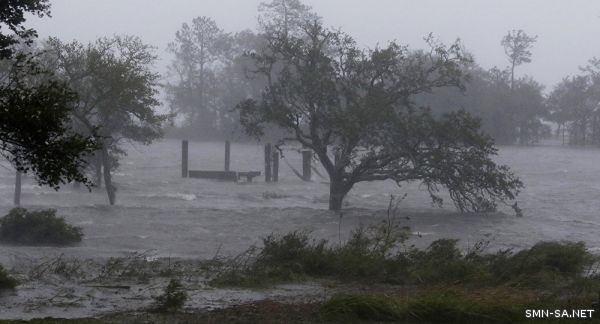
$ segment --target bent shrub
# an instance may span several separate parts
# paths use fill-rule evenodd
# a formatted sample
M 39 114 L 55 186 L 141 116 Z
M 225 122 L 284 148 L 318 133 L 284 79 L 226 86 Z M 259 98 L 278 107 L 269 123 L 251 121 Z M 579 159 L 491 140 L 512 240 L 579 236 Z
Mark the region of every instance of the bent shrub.
M 17 285 L 17 281 L 8 274 L 8 273 L 2 265 L 0 265 L 0 290 L 10 289 L 14 289 Z
M 183 308 L 188 296 L 183 287 L 181 283 L 178 279 L 171 279 L 168 285 L 165 289 L 163 294 L 155 298 L 156 305 L 155 306 L 154 311 L 159 312 L 175 312 Z
M 56 216 L 56 210 L 52 209 L 33 211 L 29 211 L 23 208 L 14 208 L 8 214 L 0 219 L 0 241 L 14 244 L 33 245 L 66 245 L 80 242 L 83 236 L 82 229 L 68 224 L 65 222 L 64 218 Z

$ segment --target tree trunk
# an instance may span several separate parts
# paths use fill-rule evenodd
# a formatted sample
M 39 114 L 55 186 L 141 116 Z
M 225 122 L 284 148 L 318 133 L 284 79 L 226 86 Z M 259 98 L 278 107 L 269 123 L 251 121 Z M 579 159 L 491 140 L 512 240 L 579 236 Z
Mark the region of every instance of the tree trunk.
M 529 145 L 528 127 L 526 122 L 524 120 L 520 125 L 520 133 L 519 131 L 520 139 L 520 144 L 524 146 Z
M 21 172 L 17 170 L 16 172 L 15 183 L 14 201 L 14 205 L 18 207 L 21 203 L 21 198 L 22 180 L 22 176 Z
M 111 168 L 111 163 L 109 155 L 105 146 L 102 150 L 102 156 L 103 172 L 106 191 L 108 195 L 110 205 L 115 205 L 115 188 L 112 183 L 111 174 L 110 172 Z
M 102 188 L 102 177 L 103 179 L 102 170 L 102 162 L 101 153 L 97 152 L 96 153 L 93 160 L 94 161 L 95 175 L 95 186 L 98 188 Z
M 339 178 L 335 177 L 330 177 L 330 187 L 329 206 L 329 210 L 334 211 L 340 211 L 342 208 L 342 204 L 345 197 L 348 191 L 345 187 L 343 183 Z

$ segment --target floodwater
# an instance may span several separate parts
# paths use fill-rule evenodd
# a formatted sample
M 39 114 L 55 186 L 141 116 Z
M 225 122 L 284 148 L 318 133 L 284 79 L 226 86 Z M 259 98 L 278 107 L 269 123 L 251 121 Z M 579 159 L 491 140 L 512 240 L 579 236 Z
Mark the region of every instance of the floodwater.
M 76 189 L 69 185 L 59 191 L 38 187 L 32 179 L 26 179 L 23 186 L 22 205 L 28 208 L 54 208 L 70 222 L 83 228 L 85 236 L 82 244 L 68 248 L 0 246 L 0 262 L 10 265 L 13 255 L 27 255 L 33 258 L 50 254 L 84 257 L 102 257 L 117 256 L 136 251 L 154 251 L 156 255 L 183 258 L 209 258 L 217 254 L 236 254 L 259 242 L 261 237 L 273 232 L 280 233 L 301 229 L 312 230 L 315 236 L 336 242 L 347 237 L 350 231 L 360 225 L 379 221 L 383 216 L 391 194 L 407 196 L 400 205 L 399 216 L 410 218 L 401 220 L 417 234 L 412 241 L 420 247 L 439 237 L 459 238 L 465 246 L 481 240 L 491 241 L 491 246 L 518 248 L 528 246 L 540 240 L 566 240 L 585 241 L 591 249 L 600 249 L 600 221 L 598 213 L 600 205 L 600 150 L 569 148 L 557 145 L 526 147 L 502 147 L 496 161 L 510 166 L 526 185 L 518 200 L 525 216 L 517 219 L 509 208 L 503 212 L 485 215 L 457 213 L 449 200 L 443 209 L 432 206 L 427 194 L 416 183 L 399 188 L 392 182 L 359 183 L 349 194 L 342 217 L 327 210 L 328 181 L 313 173 L 313 182 L 302 182 L 287 164 L 301 170 L 301 155 L 294 150 L 284 151 L 279 183 L 264 183 L 264 177 L 256 178 L 253 183 L 237 183 L 181 178 L 181 143 L 174 140 L 166 140 L 147 147 L 131 147 L 114 178 L 118 189 L 116 206 L 108 206 L 105 191 L 88 192 L 85 188 Z M 224 143 L 191 143 L 190 147 L 190 169 L 223 170 Z M 231 169 L 237 171 L 263 171 L 263 148 L 257 144 L 232 144 Z M 14 175 L 10 170 L 0 168 L 0 215 L 6 214 L 12 207 Z
M 46 247 L 0 246 L 0 264 L 21 273 L 28 272 L 22 267 L 59 258 L 74 260 L 93 260 L 100 264 L 110 257 L 127 257 L 135 253 L 177 260 L 196 260 L 238 254 L 270 233 L 284 233 L 295 230 L 310 230 L 316 238 L 325 238 L 334 243 L 345 240 L 353 228 L 382 221 L 391 195 L 406 196 L 399 206 L 398 218 L 415 233 L 410 243 L 423 247 L 436 238 L 457 238 L 464 249 L 480 241 L 489 242 L 490 249 L 527 247 L 541 240 L 563 240 L 584 241 L 592 251 L 600 250 L 600 221 L 597 216 L 600 205 L 600 150 L 570 148 L 557 145 L 544 145 L 532 147 L 502 147 L 496 161 L 510 166 L 526 185 L 518 200 L 525 217 L 516 217 L 509 208 L 493 214 L 459 214 L 450 202 L 443 208 L 432 207 L 427 193 L 415 183 L 398 188 L 393 182 L 360 183 L 349 193 L 342 216 L 327 210 L 328 181 L 313 173 L 314 181 L 306 183 L 298 178 L 290 167 L 301 170 L 301 155 L 295 150 L 284 151 L 285 159 L 280 162 L 280 182 L 265 184 L 263 176 L 250 183 L 237 183 L 181 178 L 181 142 L 166 140 L 148 147 L 131 147 L 114 178 L 118 191 L 117 206 L 108 206 L 105 191 L 90 191 L 68 185 L 59 191 L 38 187 L 32 179 L 24 179 L 22 205 L 28 208 L 53 208 L 71 223 L 83 228 L 85 236 L 81 244 L 66 248 Z M 84 282 L 50 276 L 23 283 L 15 292 L 0 296 L 2 318 L 24 319 L 49 316 L 65 317 L 94 316 L 107 312 L 139 309 L 147 306 L 166 284 L 163 277 L 141 286 L 134 282 L 132 288 L 122 292 L 92 287 Z M 311 284 L 295 285 L 264 291 L 226 290 L 211 288 L 202 283 L 185 283 L 192 288 L 188 305 L 192 307 L 215 307 L 264 298 L 303 298 L 321 295 L 320 286 Z M 223 170 L 224 143 L 190 143 L 190 169 Z M 260 144 L 232 144 L 231 169 L 237 171 L 263 171 L 263 149 Z M 0 216 L 12 209 L 14 171 L 0 167 Z

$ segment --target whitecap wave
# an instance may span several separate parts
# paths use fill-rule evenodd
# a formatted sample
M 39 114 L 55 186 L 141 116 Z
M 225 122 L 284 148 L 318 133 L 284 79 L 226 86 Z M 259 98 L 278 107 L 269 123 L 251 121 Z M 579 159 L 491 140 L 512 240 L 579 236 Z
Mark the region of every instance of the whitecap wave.
M 197 195 L 188 193 L 167 193 L 163 194 L 145 194 L 137 195 L 138 197 L 147 198 L 166 198 L 182 200 L 188 201 L 192 201 L 198 199 Z

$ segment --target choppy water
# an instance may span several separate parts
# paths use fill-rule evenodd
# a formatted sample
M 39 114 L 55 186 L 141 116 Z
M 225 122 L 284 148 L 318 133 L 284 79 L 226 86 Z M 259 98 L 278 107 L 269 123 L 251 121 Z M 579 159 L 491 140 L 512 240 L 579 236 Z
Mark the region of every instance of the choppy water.
M 262 178 L 248 185 L 193 179 L 182 179 L 180 175 L 180 145 L 178 141 L 166 140 L 148 147 L 131 148 L 114 178 L 118 188 L 118 205 L 108 207 L 106 195 L 103 191 L 89 193 L 84 188 L 76 189 L 69 186 L 58 192 L 37 186 L 31 179 L 25 179 L 22 202 L 25 207 L 56 208 L 59 214 L 84 229 L 85 239 L 81 245 L 65 248 L 43 248 L 0 246 L 0 262 L 10 264 L 15 255 L 28 255 L 34 258 L 44 255 L 62 253 L 73 256 L 92 257 L 118 256 L 131 251 L 155 250 L 156 255 L 189 258 L 209 258 L 217 252 L 228 254 L 237 253 L 260 241 L 260 237 L 272 232 L 285 232 L 298 229 L 312 229 L 316 236 L 336 241 L 345 238 L 350 230 L 358 225 L 378 221 L 387 205 L 390 194 L 409 193 L 401 206 L 401 215 L 411 217 L 405 223 L 422 236 L 413 240 L 419 246 L 439 237 L 460 238 L 465 246 L 482 239 L 491 241 L 493 247 L 525 247 L 539 240 L 562 239 L 586 241 L 592 249 L 600 248 L 600 222 L 598 213 L 600 205 L 600 150 L 567 148 L 559 146 L 503 147 L 497 161 L 510 165 L 527 185 L 518 200 L 526 217 L 517 218 L 510 214 L 478 215 L 456 213 L 451 203 L 444 209 L 432 208 L 427 195 L 416 184 L 401 188 L 390 182 L 359 183 L 349 195 L 341 225 L 339 216 L 327 211 L 327 180 L 315 176 L 315 182 L 303 183 L 282 161 L 279 184 L 264 183 Z M 224 144 L 220 143 L 190 143 L 190 169 L 223 169 Z M 263 169 L 262 147 L 258 145 L 232 144 L 232 170 L 246 171 Z M 5 214 L 12 206 L 14 175 L 10 170 L 0 169 L 0 214 Z M 301 161 L 298 153 L 290 151 L 286 155 L 288 162 L 300 169 Z

